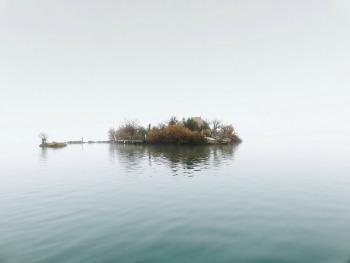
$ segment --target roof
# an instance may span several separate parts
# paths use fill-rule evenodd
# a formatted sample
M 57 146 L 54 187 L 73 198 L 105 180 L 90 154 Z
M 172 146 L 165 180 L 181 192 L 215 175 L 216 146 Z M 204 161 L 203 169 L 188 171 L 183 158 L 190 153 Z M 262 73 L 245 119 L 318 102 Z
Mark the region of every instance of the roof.
M 196 122 L 199 127 L 203 126 L 205 122 L 203 121 L 201 117 L 191 117 L 191 119 L 195 122 Z

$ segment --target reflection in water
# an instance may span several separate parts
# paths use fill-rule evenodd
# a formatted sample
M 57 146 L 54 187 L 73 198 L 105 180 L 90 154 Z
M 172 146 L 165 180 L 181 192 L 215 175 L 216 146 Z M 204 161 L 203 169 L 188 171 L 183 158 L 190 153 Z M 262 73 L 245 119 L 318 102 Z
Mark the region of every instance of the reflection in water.
M 42 164 L 45 165 L 49 162 L 50 156 L 53 152 L 65 151 L 67 149 L 63 148 L 56 148 L 40 147 L 39 159 Z
M 47 161 L 47 148 L 45 147 L 41 147 L 40 158 L 42 163 L 46 163 Z
M 126 145 L 110 144 L 109 149 L 111 162 L 117 161 L 123 164 L 128 172 L 132 172 L 139 171 L 145 168 L 145 166 L 157 166 L 165 164 L 171 169 L 173 175 L 183 174 L 189 176 L 193 176 L 195 172 L 201 171 L 206 169 L 218 167 L 230 163 L 234 158 L 234 154 L 237 149 L 238 145 L 225 145 L 203 146 L 185 146 L 163 145 L 149 145 L 145 146 L 135 145 Z
M 127 169 L 127 171 L 138 170 L 142 165 L 142 161 L 145 157 L 146 153 L 145 148 L 144 146 L 134 145 L 124 145 L 110 144 L 109 148 L 110 158 L 111 162 L 113 163 L 117 160 L 121 162 Z

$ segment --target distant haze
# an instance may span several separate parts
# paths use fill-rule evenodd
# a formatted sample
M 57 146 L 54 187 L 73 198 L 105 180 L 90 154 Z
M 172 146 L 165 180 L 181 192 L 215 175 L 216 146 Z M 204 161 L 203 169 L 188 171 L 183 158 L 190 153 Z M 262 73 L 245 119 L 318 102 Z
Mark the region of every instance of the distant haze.
M 350 93 L 350 1 L 343 0 L 297 1 L 260 0 L 246 1 L 173 1 L 155 0 L 151 1 L 43 0 L 0 0 L 0 142 L 9 143 L 17 140 L 39 142 L 37 135 L 40 131 L 47 132 L 50 140 L 107 139 L 107 132 L 110 127 L 117 127 L 126 118 L 138 118 L 142 125 L 156 124 L 174 115 L 180 117 L 200 116 L 211 119 L 216 117 L 234 125 L 243 140 L 260 137 L 288 137 L 299 139 L 331 137 L 349 139 Z

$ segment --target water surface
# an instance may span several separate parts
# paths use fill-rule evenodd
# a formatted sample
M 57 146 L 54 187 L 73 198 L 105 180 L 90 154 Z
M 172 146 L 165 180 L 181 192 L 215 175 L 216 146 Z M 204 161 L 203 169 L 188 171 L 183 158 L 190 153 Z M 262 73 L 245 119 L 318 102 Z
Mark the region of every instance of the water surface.
M 318 142 L 303 144 L 283 142 L 243 142 L 237 146 L 205 146 L 191 147 L 169 146 L 135 146 L 102 144 L 82 145 L 70 145 L 63 149 L 41 149 L 36 146 L 5 148 L 0 149 L 1 166 L 0 171 L 0 263 L 39 262 L 59 263 L 64 262 L 232 262 L 337 262 L 348 263 L 350 258 L 350 181 L 346 147 Z

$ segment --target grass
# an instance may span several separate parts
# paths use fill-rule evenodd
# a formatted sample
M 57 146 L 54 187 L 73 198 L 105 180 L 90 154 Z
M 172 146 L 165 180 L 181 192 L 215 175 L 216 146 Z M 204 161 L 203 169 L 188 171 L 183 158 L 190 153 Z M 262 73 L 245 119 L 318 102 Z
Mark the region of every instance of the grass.
M 38 145 L 41 147 L 59 148 L 66 147 L 67 145 L 66 143 L 60 142 L 54 142 L 50 143 L 46 143 Z

